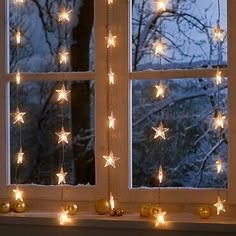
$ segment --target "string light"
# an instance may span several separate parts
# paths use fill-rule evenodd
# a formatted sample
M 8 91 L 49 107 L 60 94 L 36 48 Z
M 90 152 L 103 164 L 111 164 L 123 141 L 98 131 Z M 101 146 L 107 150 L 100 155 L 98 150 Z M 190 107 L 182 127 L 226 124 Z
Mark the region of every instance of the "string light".
M 164 98 L 165 96 L 165 92 L 166 88 L 163 84 L 161 80 L 159 85 L 155 85 L 156 89 L 156 98 Z
M 19 29 L 17 29 L 15 36 L 15 40 L 17 45 L 20 45 L 22 41 L 22 35 Z
M 217 67 L 216 75 L 215 79 L 216 83 L 217 86 L 222 84 L 222 79 L 223 81 L 222 77 L 222 73 L 219 69 L 219 67 Z
M 156 4 L 155 3 L 156 7 L 156 11 L 158 12 L 162 12 L 166 11 L 166 8 L 169 0 L 158 0 L 155 2 Z
M 214 129 L 218 129 L 219 128 L 223 129 L 224 128 L 224 124 L 225 120 L 226 117 L 221 114 L 218 110 L 216 110 L 215 115 L 213 119 L 214 119 Z
M 62 64 L 67 64 L 69 61 L 69 55 L 70 55 L 68 51 L 65 49 L 64 49 L 60 52 L 59 53 L 59 63 Z
M 64 172 L 62 167 L 61 166 L 60 172 L 56 174 L 58 178 L 58 185 L 65 184 L 66 184 L 66 182 L 65 178 L 67 174 L 67 172 Z
M 219 174 L 219 173 L 223 172 L 222 165 L 222 161 L 218 155 L 218 160 L 216 162 L 217 173 Z
M 111 68 L 108 74 L 109 82 L 110 86 L 112 84 L 114 84 L 114 72 L 113 74 L 112 70 Z
M 224 206 L 225 200 L 221 200 L 220 196 L 218 195 L 217 199 L 217 203 L 214 204 L 215 208 L 216 206 L 217 211 L 217 215 L 219 215 L 221 211 L 225 212 L 226 211 Z
M 118 36 L 113 36 L 111 31 L 109 31 L 108 37 L 105 37 L 105 38 L 107 41 L 107 48 L 114 47 L 115 48 L 116 47 L 116 43 L 115 40 L 117 37 Z
M 121 158 L 117 157 L 114 156 L 112 150 L 109 155 L 110 156 L 103 156 L 103 157 L 106 161 L 106 162 L 104 167 L 111 166 L 114 168 L 116 168 L 115 162 Z
M 153 45 L 153 50 L 155 55 L 161 56 L 165 55 L 166 50 L 167 48 L 167 44 L 165 43 L 160 39 L 156 40 L 152 45 Z
M 17 68 L 16 77 L 15 76 L 16 80 L 16 84 L 19 85 L 21 81 L 21 74 L 19 68 Z
M 64 101 L 68 101 L 68 95 L 71 91 L 70 90 L 66 90 L 65 87 L 65 85 L 63 84 L 61 89 L 60 90 L 56 90 L 56 91 L 58 94 L 58 101 L 62 101 L 60 100 Z
M 113 115 L 113 113 L 112 111 L 110 116 L 108 116 L 109 122 L 109 128 L 115 129 L 115 120 L 116 120 Z
M 70 17 L 72 10 L 70 10 L 63 8 L 58 14 L 58 21 L 64 23 L 69 23 L 71 19 L 70 18 Z
M 16 5 L 20 5 L 25 3 L 25 0 L 14 0 L 14 4 Z
M 166 138 L 165 133 L 169 130 L 168 128 L 164 128 L 163 123 L 162 125 L 162 121 L 159 126 L 160 127 L 152 127 L 152 128 L 155 132 L 154 140 L 155 139 L 159 137 L 160 137 L 165 140 Z
M 162 212 L 161 208 L 159 208 L 158 211 L 157 215 L 156 213 L 156 217 L 155 226 L 157 227 L 163 224 L 165 224 L 165 218 L 166 212 Z
M 23 163 L 23 157 L 24 153 L 22 151 L 22 146 L 17 154 L 17 163 L 18 165 Z
M 115 203 L 114 198 L 111 192 L 110 193 L 110 209 L 113 210 L 115 209 Z
M 13 124 L 20 123 L 24 123 L 24 121 L 23 116 L 27 113 L 25 112 L 20 112 L 19 108 L 17 106 L 16 111 L 13 115 L 14 115 L 14 120 Z
M 18 187 L 17 185 L 16 189 L 13 189 L 13 191 L 15 195 L 15 199 L 16 201 L 19 200 L 23 202 L 23 191 L 21 191 Z
M 108 4 L 111 5 L 109 4 L 113 4 L 113 0 L 108 0 Z
M 213 29 L 214 39 L 216 42 L 222 42 L 224 38 L 224 31 L 220 26 L 219 22 L 217 22 L 217 24 L 215 28 Z
M 67 143 L 68 145 L 68 137 L 70 134 L 70 132 L 67 132 L 65 131 L 63 126 L 62 125 L 61 131 L 55 134 L 59 137 L 58 142 L 58 144 L 62 142 L 63 143 Z
M 59 219 L 60 225 L 63 225 L 70 222 L 70 220 L 68 216 L 68 211 L 65 211 L 62 207 L 62 209 L 59 215 Z
M 159 167 L 158 173 L 158 177 L 159 183 L 162 183 L 163 177 L 163 172 L 161 164 Z

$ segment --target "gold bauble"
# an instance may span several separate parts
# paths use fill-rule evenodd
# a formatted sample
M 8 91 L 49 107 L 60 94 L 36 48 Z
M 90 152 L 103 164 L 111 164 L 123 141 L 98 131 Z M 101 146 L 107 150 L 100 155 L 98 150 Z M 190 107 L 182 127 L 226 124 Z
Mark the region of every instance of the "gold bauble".
M 13 210 L 18 213 L 22 213 L 25 212 L 26 208 L 26 206 L 24 202 L 19 200 L 17 200 L 13 202 Z
M 110 216 L 115 216 L 116 214 L 116 210 L 114 209 L 112 210 L 110 210 L 109 213 Z
M 117 210 L 116 208 L 116 216 L 122 216 L 124 214 L 124 210 L 122 208 L 118 208 Z
M 110 209 L 109 203 L 108 201 L 104 199 L 99 199 L 101 200 L 97 200 L 95 203 L 95 209 L 97 213 L 103 215 L 108 213 Z
M 145 217 L 149 217 L 150 215 L 150 209 L 151 205 L 149 204 L 147 205 L 143 205 L 140 210 L 140 216 Z
M 77 205 L 74 203 L 68 203 L 64 208 L 64 210 L 68 212 L 69 215 L 75 215 L 77 213 L 78 209 Z
M 200 217 L 200 218 L 205 219 L 209 218 L 211 214 L 211 210 L 210 207 L 206 205 L 203 205 L 198 208 L 198 213 Z
M 151 205 L 150 210 L 150 216 L 151 218 L 155 218 L 157 213 L 158 213 L 159 209 L 159 205 L 157 204 L 153 204 L 155 205 Z
M 3 213 L 9 213 L 11 209 L 10 203 L 8 202 L 1 202 L 0 205 L 0 212 Z

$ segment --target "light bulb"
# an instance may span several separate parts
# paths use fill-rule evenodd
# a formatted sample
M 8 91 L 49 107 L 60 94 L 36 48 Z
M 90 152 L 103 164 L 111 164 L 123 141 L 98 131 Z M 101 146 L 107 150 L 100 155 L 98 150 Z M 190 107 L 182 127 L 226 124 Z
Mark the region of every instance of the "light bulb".
M 164 98 L 165 96 L 165 90 L 166 88 L 163 84 L 161 80 L 159 85 L 155 85 L 156 89 L 156 98 Z
M 224 205 L 223 205 L 225 202 L 225 200 L 221 200 L 220 196 L 218 195 L 217 199 L 217 203 L 214 204 L 214 206 L 215 206 L 217 211 L 217 215 L 219 215 L 221 211 L 225 212 L 226 211 Z
M 16 78 L 16 84 L 20 84 L 21 80 L 21 74 L 19 69 L 17 69 L 16 75 L 15 80 Z
M 213 119 L 214 121 L 214 129 L 218 129 L 219 128 L 223 129 L 224 128 L 224 124 L 225 120 L 226 117 L 221 114 L 217 109 L 216 111 Z
M 110 85 L 114 84 L 114 72 L 113 74 L 111 67 L 108 74 L 109 82 Z
M 22 41 L 22 35 L 19 29 L 17 29 L 15 36 L 15 40 L 17 45 L 20 45 Z
M 216 42 L 222 42 L 224 38 L 224 31 L 220 26 L 219 22 L 217 22 L 217 24 L 215 28 L 213 29 L 214 39 Z
M 114 156 L 112 150 L 109 155 L 110 156 L 103 156 L 103 157 L 106 161 L 106 162 L 104 167 L 111 166 L 114 168 L 116 168 L 115 162 L 121 158 L 117 157 Z
M 69 61 L 69 52 L 65 49 L 63 50 L 59 53 L 59 63 L 62 64 L 67 64 Z
M 166 212 L 162 212 L 161 208 L 159 208 L 157 213 L 155 217 L 156 217 L 155 226 L 158 227 L 160 225 L 165 224 L 165 218 Z
M 158 12 L 162 12 L 166 11 L 166 8 L 169 0 L 157 0 L 155 3 L 156 7 L 155 8 L 157 9 L 154 9 Z
M 58 21 L 63 23 L 67 23 L 70 22 L 70 14 L 72 11 L 73 10 L 68 10 L 64 8 L 62 9 L 61 10 L 58 14 Z
M 116 46 L 116 42 L 115 41 L 117 37 L 118 36 L 113 36 L 111 31 L 109 31 L 108 37 L 105 37 L 105 38 L 107 41 L 107 48 L 114 47 Z
M 20 190 L 18 186 L 17 185 L 16 189 L 13 189 L 13 191 L 15 195 L 15 199 L 16 201 L 19 200 L 23 202 L 23 191 Z
M 217 66 L 216 78 L 215 76 L 216 85 L 221 85 L 222 83 L 222 72 L 220 71 L 218 67 Z
M 59 137 L 58 142 L 58 144 L 62 142 L 63 143 L 67 143 L 68 145 L 68 137 L 70 134 L 70 132 L 65 132 L 64 128 L 62 125 L 61 131 L 55 134 Z
M 161 164 L 158 171 L 158 178 L 160 185 L 162 183 L 163 177 L 163 172 Z
M 162 122 L 161 122 L 159 126 L 160 127 L 152 127 L 152 128 L 155 132 L 154 140 L 155 139 L 157 138 L 160 137 L 165 140 L 166 138 L 165 133 L 169 130 L 168 128 L 164 128 Z
M 156 40 L 152 45 L 153 45 L 153 50 L 155 55 L 157 56 L 161 56 L 165 55 L 166 49 L 167 48 L 166 43 L 165 43 L 160 39 Z
M 23 157 L 24 153 L 22 151 L 22 146 L 17 154 L 17 163 L 18 165 L 23 163 Z
M 113 210 L 115 209 L 115 203 L 114 198 L 111 192 L 110 193 L 110 209 Z
M 62 212 L 60 212 L 58 217 L 59 219 L 60 225 L 63 225 L 70 222 L 70 220 L 68 216 L 68 211 L 64 211 L 63 207 L 61 211 Z
M 219 174 L 219 173 L 223 172 L 222 163 L 222 161 L 218 155 L 218 160 L 216 162 L 217 173 Z
M 108 116 L 109 122 L 109 128 L 115 129 L 115 120 L 116 120 L 113 115 L 113 113 L 112 111 L 110 116 Z

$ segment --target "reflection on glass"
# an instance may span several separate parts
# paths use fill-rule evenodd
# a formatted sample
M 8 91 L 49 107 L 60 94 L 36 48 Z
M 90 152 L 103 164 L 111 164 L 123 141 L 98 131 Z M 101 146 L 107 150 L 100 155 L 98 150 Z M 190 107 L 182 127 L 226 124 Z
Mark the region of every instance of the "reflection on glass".
M 160 80 L 132 80 L 132 187 L 136 188 L 141 186 L 154 187 L 158 187 L 158 169 L 161 164 L 164 173 L 162 187 L 168 187 L 219 188 L 225 188 L 227 184 L 227 121 L 224 129 L 214 129 L 214 119 L 215 111 L 219 108 L 227 120 L 227 81 L 225 77 L 220 87 L 220 103 L 218 104 L 217 88 L 214 79 L 194 79 L 178 79 L 162 80 L 162 84 L 166 86 L 166 95 L 164 99 L 158 99 L 155 95 L 156 92 L 155 85 L 160 83 Z M 165 139 L 160 137 L 154 138 L 156 134 L 152 127 L 157 127 L 161 124 L 169 130 L 165 134 Z M 221 170 L 218 174 L 216 163 L 220 157 Z M 162 158 L 163 163 L 160 162 Z
M 24 82 L 19 95 L 19 108 L 26 113 L 23 118 L 25 122 L 21 124 L 22 130 L 22 152 L 24 153 L 23 162 L 18 172 L 18 183 L 23 184 L 31 184 L 52 185 L 57 184 L 57 179 L 56 175 L 59 171 L 62 155 L 61 146 L 58 142 L 58 137 L 55 133 L 60 133 L 62 121 L 62 110 L 61 101 L 58 101 L 58 91 L 61 91 L 62 86 L 62 82 L 42 81 Z M 94 128 L 94 81 L 65 81 L 65 88 L 72 91 L 67 94 L 68 102 L 64 103 L 64 130 L 71 133 L 67 138 L 69 143 L 65 145 L 65 160 L 64 171 L 68 173 L 66 177 L 66 183 L 71 185 L 84 184 L 95 185 L 95 168 L 94 149 L 95 145 Z M 14 82 L 10 86 L 10 110 L 11 114 L 10 133 L 11 176 L 11 183 L 15 183 L 15 168 L 17 164 L 17 153 L 19 153 L 19 127 L 14 124 L 14 114 L 16 110 L 16 86 Z

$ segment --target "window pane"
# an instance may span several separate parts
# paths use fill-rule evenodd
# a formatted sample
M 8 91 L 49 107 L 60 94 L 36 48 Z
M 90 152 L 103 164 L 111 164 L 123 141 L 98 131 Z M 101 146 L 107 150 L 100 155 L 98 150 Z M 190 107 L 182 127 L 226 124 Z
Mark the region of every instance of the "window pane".
M 136 80 L 132 81 L 132 181 L 132 187 L 139 187 L 143 186 L 152 187 L 158 186 L 157 171 L 161 161 L 164 174 L 163 187 L 225 188 L 227 184 L 227 145 L 228 139 L 226 118 L 224 124 L 226 126 L 223 130 L 214 128 L 214 117 L 217 110 L 221 112 L 224 116 L 227 116 L 227 79 L 220 87 L 220 98 L 218 103 L 217 89 L 213 79 L 197 78 L 193 79 L 177 79 L 163 80 L 162 82 L 165 87 L 165 97 L 161 99 L 156 97 L 156 85 L 160 85 L 160 80 Z M 153 128 L 159 127 L 161 122 L 168 131 L 164 132 L 166 140 L 161 137 L 154 139 L 155 131 Z M 217 175 L 216 160 L 222 160 L 223 172 Z
M 24 124 L 21 124 L 21 129 L 22 145 L 24 156 L 24 160 L 18 171 L 18 183 L 27 184 L 33 183 L 47 185 L 57 184 L 58 179 L 56 175 L 59 172 L 60 164 L 62 160 L 62 143 L 58 144 L 58 138 L 56 134 L 61 131 L 62 123 L 62 104 L 58 101 L 58 93 L 54 90 L 60 90 L 62 87 L 62 82 L 48 81 L 34 81 L 26 82 L 20 88 L 18 100 L 19 108 L 21 112 L 26 112 L 24 119 Z M 95 165 L 94 150 L 95 146 L 94 121 L 94 81 L 65 81 L 66 90 L 71 90 L 68 101 L 64 103 L 64 128 L 66 132 L 72 132 L 68 137 L 69 144 L 65 144 L 64 171 L 68 173 L 66 177 L 67 184 L 75 185 L 80 184 L 95 184 Z M 11 184 L 15 183 L 16 157 L 20 147 L 20 130 L 18 124 L 14 124 L 14 114 L 16 110 L 16 87 L 15 83 L 10 83 L 10 108 L 11 114 L 10 137 L 11 171 Z
M 16 71 L 18 65 L 21 71 L 28 72 L 48 72 L 69 71 L 94 71 L 94 37 L 93 33 L 94 7 L 94 0 L 71 0 L 65 1 L 45 0 L 33 0 L 31 1 L 27 1 L 21 6 L 14 4 L 14 1 L 10 1 L 9 13 L 10 47 L 10 72 Z M 59 64 L 59 55 L 64 49 L 70 53 L 69 61 L 65 67 L 61 68 Z M 70 23 L 65 23 L 59 22 L 59 13 L 61 13 L 64 8 L 69 14 Z M 15 38 L 16 32 L 19 30 L 22 36 L 22 41 L 18 51 L 16 45 Z
M 227 63 L 227 41 L 226 37 L 227 27 L 227 1 L 220 1 L 220 6 L 221 12 L 220 17 L 220 25 L 224 30 L 223 36 L 223 41 L 218 49 L 217 43 L 213 38 L 213 29 L 215 28 L 218 16 L 217 11 L 217 1 L 215 0 L 170 1 L 167 6 L 167 11 L 163 13 L 157 13 L 155 10 L 155 0 L 132 0 L 132 66 L 134 71 L 139 71 L 149 69 L 157 70 L 161 68 L 166 69 L 183 68 L 181 69 L 201 68 L 210 67 L 220 63 L 224 67 Z M 162 43 L 166 44 L 166 48 L 160 64 L 160 56 L 154 54 L 154 43 L 161 38 Z M 218 51 L 220 55 L 220 60 L 218 63 Z

